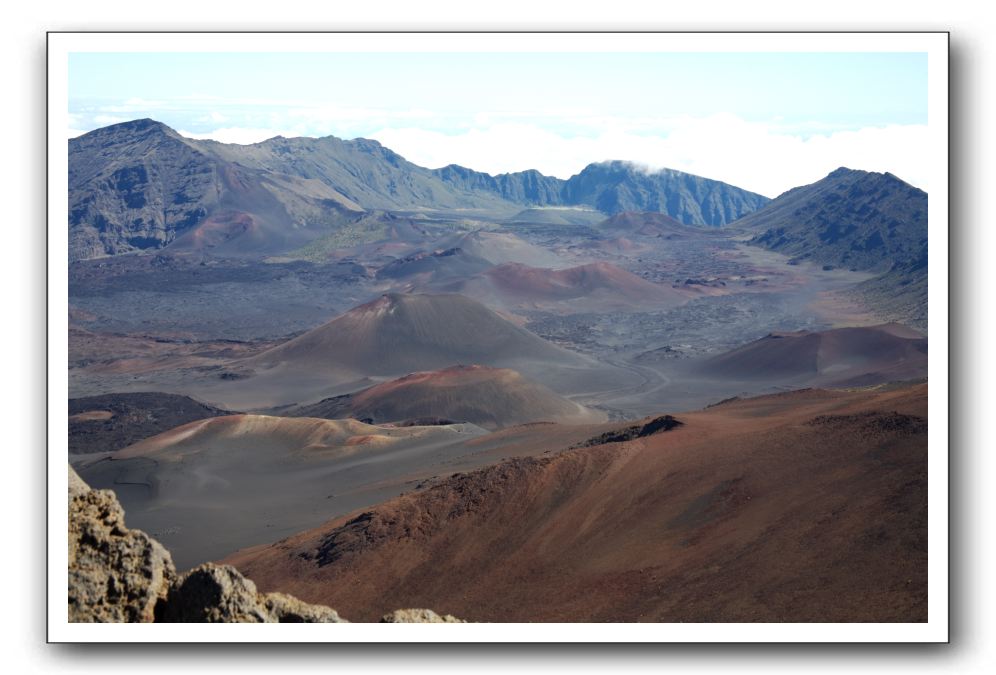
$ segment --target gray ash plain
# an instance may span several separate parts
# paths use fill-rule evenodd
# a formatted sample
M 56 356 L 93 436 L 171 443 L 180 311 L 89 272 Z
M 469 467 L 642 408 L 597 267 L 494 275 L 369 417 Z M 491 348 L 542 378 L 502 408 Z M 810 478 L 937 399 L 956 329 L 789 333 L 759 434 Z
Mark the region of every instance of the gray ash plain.
M 279 338 L 302 332 L 368 299 L 371 294 L 367 268 L 352 261 L 334 261 L 326 264 L 298 261 L 274 263 L 239 259 L 176 255 L 125 255 L 120 257 L 79 262 L 70 265 L 69 299 L 76 324 L 89 330 L 116 333 L 138 333 L 168 336 L 185 335 L 198 340 L 224 339 L 245 341 Z

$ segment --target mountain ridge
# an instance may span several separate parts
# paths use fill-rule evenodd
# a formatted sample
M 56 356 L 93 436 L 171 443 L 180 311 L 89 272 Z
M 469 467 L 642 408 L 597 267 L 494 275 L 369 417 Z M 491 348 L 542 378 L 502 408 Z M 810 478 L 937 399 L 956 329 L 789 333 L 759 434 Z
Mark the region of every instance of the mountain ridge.
M 430 169 L 414 164 L 377 141 L 363 138 L 344 140 L 334 136 L 285 138 L 280 135 L 254 144 L 240 145 L 185 137 L 163 123 L 146 118 L 100 128 L 69 140 L 70 262 L 137 251 L 162 249 L 188 233 L 185 245 L 237 254 L 278 253 L 302 246 L 369 210 L 457 210 L 486 212 L 501 218 L 511 217 L 525 206 L 589 206 L 611 214 L 624 210 L 661 210 L 689 225 L 721 226 L 762 206 L 767 198 L 724 183 L 672 170 L 647 173 L 624 161 L 593 163 L 566 181 L 531 170 L 495 176 L 456 165 Z
M 754 233 L 749 243 L 788 255 L 799 261 L 806 260 L 824 265 L 873 272 L 877 276 L 858 287 L 855 294 L 884 318 L 908 323 L 924 331 L 927 325 L 927 268 L 928 254 L 927 193 L 907 183 L 890 173 L 877 173 L 840 167 L 817 182 L 791 189 L 758 210 L 736 221 L 731 225 Z

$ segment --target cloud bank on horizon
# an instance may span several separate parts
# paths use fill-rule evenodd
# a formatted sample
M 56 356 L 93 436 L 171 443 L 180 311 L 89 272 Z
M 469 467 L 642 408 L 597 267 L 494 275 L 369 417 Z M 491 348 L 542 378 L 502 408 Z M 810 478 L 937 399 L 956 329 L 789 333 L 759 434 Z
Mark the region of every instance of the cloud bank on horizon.
M 188 137 L 246 144 L 277 136 L 372 137 L 414 163 L 432 168 L 454 163 L 493 174 L 532 169 L 566 179 L 594 161 L 623 160 L 651 169 L 670 168 L 720 180 L 772 197 L 794 187 L 812 182 L 839 167 L 889 172 L 929 192 L 928 177 L 925 58 L 918 54 L 837 54 L 479 54 L 357 55 L 341 54 L 84 54 L 71 56 L 69 137 L 103 126 L 141 117 L 154 117 Z
M 370 136 L 415 163 L 433 168 L 453 163 L 494 174 L 534 168 L 545 174 L 567 179 L 590 163 L 608 160 L 627 160 L 650 171 L 667 168 L 712 178 L 774 198 L 789 189 L 816 181 L 840 167 L 893 173 L 909 183 L 926 191 L 927 170 L 922 151 L 927 139 L 927 125 L 891 125 L 838 131 L 805 137 L 791 134 L 773 125 L 746 121 L 730 113 L 683 120 L 666 134 L 654 135 L 608 127 L 590 136 L 565 137 L 531 124 L 502 124 L 452 135 L 412 128 L 383 129 Z

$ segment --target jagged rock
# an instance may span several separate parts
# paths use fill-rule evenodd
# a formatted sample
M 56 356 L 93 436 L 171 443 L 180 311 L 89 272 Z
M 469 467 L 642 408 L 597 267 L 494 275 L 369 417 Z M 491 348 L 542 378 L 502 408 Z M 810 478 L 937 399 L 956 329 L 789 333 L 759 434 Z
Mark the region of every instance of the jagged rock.
M 623 442 L 669 431 L 684 424 L 670 415 L 663 415 L 641 425 L 634 425 L 604 433 L 600 435 L 586 440 L 571 447 L 576 448 L 590 447 L 610 443 Z
M 287 622 L 310 623 L 345 623 L 334 610 L 323 606 L 309 605 L 293 597 L 277 593 L 266 595 L 260 594 L 251 580 L 247 579 L 233 567 L 207 563 L 195 568 L 183 576 L 171 590 L 156 619 L 165 622 L 250 623 L 276 623 Z
M 70 467 L 69 492 L 68 563 L 68 609 L 70 622 L 147 622 L 153 620 L 156 604 L 167 595 L 170 584 L 176 578 L 171 556 L 159 543 L 143 532 L 125 527 L 124 513 L 113 492 L 105 490 L 91 490 Z
M 264 601 L 267 608 L 279 623 L 349 623 L 346 619 L 341 618 L 335 610 L 325 606 L 308 604 L 294 597 L 281 593 L 269 593 L 264 596 Z
M 400 609 L 385 615 L 381 618 L 380 623 L 466 623 L 465 621 L 456 618 L 451 615 L 445 615 L 441 616 L 429 609 Z
M 197 567 L 178 578 L 169 553 L 157 541 L 141 531 L 125 527 L 124 512 L 112 490 L 92 490 L 69 466 L 69 520 L 68 609 L 70 622 L 153 622 L 296 623 L 349 623 L 329 607 L 309 604 L 283 593 L 260 594 L 253 583 L 232 566 L 207 563 Z M 386 615 L 381 622 L 408 623 L 444 623 L 463 622 L 449 615 L 442 617 L 428 609 L 406 609 Z
M 170 591 L 158 620 L 168 622 L 221 622 L 268 623 L 270 615 L 263 604 L 254 583 L 244 577 L 232 567 L 204 564 L 186 573 Z
M 69 497 L 70 501 L 76 496 L 89 492 L 91 489 L 87 483 L 81 479 L 72 467 L 69 467 Z

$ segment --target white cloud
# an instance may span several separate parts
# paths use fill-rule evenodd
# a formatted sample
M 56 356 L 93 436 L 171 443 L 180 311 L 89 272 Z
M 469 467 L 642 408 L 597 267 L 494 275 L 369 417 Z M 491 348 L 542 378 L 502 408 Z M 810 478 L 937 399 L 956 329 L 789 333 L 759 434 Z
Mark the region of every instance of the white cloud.
M 534 168 L 548 175 L 568 178 L 590 163 L 611 159 L 627 160 L 653 168 L 671 168 L 720 180 L 773 197 L 788 189 L 818 180 L 840 166 L 873 171 L 888 171 L 925 190 L 929 157 L 922 151 L 926 145 L 927 127 L 923 125 L 898 125 L 837 132 L 805 138 L 785 132 L 774 125 L 748 122 L 728 113 L 702 118 L 670 120 L 667 134 L 638 133 L 627 125 L 612 125 L 608 119 L 600 134 L 566 137 L 530 123 L 502 123 L 453 135 L 416 128 L 386 128 L 370 135 L 416 164 L 433 167 L 454 163 L 494 174 Z
M 410 109 L 394 109 L 372 108 L 343 106 L 331 104 L 313 104 L 287 108 L 286 113 L 289 118 L 306 120 L 310 123 L 338 123 L 362 121 L 371 119 L 398 120 L 423 119 L 432 119 L 438 115 L 433 112 L 422 108 Z
M 132 118 L 112 115 L 98 114 L 99 115 L 94 115 L 92 119 L 94 123 L 100 126 L 107 126 L 127 121 Z
M 154 108 L 161 107 L 164 103 L 164 101 L 146 99 L 138 97 L 132 97 L 124 101 L 124 105 L 139 108 Z

